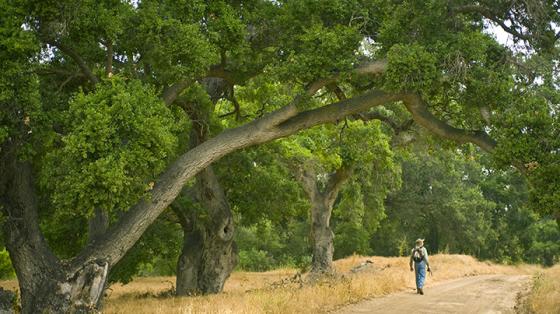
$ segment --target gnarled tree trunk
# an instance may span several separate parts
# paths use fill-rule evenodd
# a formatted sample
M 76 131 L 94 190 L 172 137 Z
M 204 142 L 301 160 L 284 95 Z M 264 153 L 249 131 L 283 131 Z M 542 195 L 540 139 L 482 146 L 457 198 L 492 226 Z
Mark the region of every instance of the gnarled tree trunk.
M 177 284 L 176 291 L 177 295 L 217 293 L 222 291 L 225 281 L 230 275 L 237 263 L 237 250 L 233 240 L 234 228 L 232 214 L 224 193 L 211 167 L 207 168 L 197 175 L 197 182 L 195 188 L 196 194 L 195 198 L 208 214 L 208 219 L 198 220 L 184 209 L 179 209 L 179 215 L 189 215 L 181 219 L 184 233 L 183 248 L 177 264 Z
M 307 96 L 312 96 L 325 85 L 325 79 L 309 85 L 304 95 L 297 96 L 290 104 L 242 126 L 226 130 L 179 156 L 159 177 L 148 197 L 142 199 L 122 214 L 118 221 L 111 225 L 105 234 L 89 244 L 76 256 L 68 261 L 59 261 L 48 247 L 39 229 L 33 193 L 27 194 L 33 187 L 30 166 L 15 159 L 17 149 L 7 150 L 6 140 L 0 152 L 0 204 L 5 215 L 4 232 L 7 246 L 19 280 L 24 313 L 51 312 L 77 312 L 93 307 L 98 302 L 108 269 L 117 263 L 138 240 L 144 232 L 173 201 L 181 191 L 186 182 L 218 159 L 234 151 L 290 135 L 316 125 L 335 122 L 344 117 L 366 111 L 373 107 L 401 100 L 405 103 L 416 121 L 436 134 L 460 143 L 471 142 L 491 153 L 497 143 L 481 130 L 476 132 L 455 128 L 432 116 L 419 96 L 407 94 L 391 94 L 378 91 L 371 91 L 352 98 L 318 108 L 302 111 L 299 105 Z M 370 63 L 355 70 L 359 74 L 372 74 L 384 72 L 385 68 L 382 61 L 378 66 Z M 165 92 L 165 103 L 172 103 L 182 88 L 171 88 L 172 93 Z M 172 86 L 185 86 L 189 83 L 181 81 Z
M 182 251 L 177 264 L 177 277 L 176 294 L 181 295 L 217 293 L 222 291 L 225 282 L 233 270 L 237 262 L 237 253 L 233 239 L 234 230 L 232 213 L 224 192 L 211 166 L 209 166 L 197 174 L 193 198 L 207 214 L 208 219 L 199 219 L 188 209 L 175 207 L 175 211 L 180 218 L 184 234 Z M 195 147 L 208 140 L 209 132 L 207 125 L 212 110 L 193 107 L 187 109 L 193 123 L 193 129 L 191 133 L 191 146 Z M 222 79 L 208 78 L 202 82 L 213 103 L 217 102 L 224 93 L 226 85 Z
M 17 275 L 21 292 L 22 306 L 23 313 L 87 312 L 97 307 L 107 278 L 109 263 L 100 259 L 83 265 L 79 268 L 73 268 L 56 257 L 49 248 L 39 228 L 37 212 L 37 202 L 34 188 L 32 168 L 28 161 L 20 161 L 16 155 L 15 142 L 3 147 L 0 165 L 1 169 L 0 190 L 2 211 L 6 218 L 3 227 L 5 243 Z
M 347 167 L 342 166 L 329 176 L 328 181 L 324 189 L 320 189 L 320 183 L 315 172 L 310 165 L 304 169 L 300 169 L 297 176 L 300 181 L 310 200 L 311 204 L 311 238 L 313 247 L 312 266 L 311 270 L 312 274 L 332 273 L 333 269 L 332 263 L 333 261 L 334 245 L 333 246 L 334 234 L 330 226 L 330 220 L 334 203 L 343 184 L 347 181 L 351 174 L 351 169 Z
M 334 234 L 330 226 L 330 217 L 332 213 L 332 209 L 323 197 L 320 197 L 313 201 L 311 208 L 311 234 L 313 247 L 312 264 L 311 273 L 329 273 L 333 271 L 332 263 L 333 259 L 334 247 L 333 242 L 334 238 Z

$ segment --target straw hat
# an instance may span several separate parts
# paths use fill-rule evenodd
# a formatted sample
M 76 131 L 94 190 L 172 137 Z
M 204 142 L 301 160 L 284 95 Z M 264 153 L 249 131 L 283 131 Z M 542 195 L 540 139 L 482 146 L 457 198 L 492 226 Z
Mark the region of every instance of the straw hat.
M 421 238 L 418 239 L 414 242 L 418 245 L 423 245 L 424 239 L 419 239 Z

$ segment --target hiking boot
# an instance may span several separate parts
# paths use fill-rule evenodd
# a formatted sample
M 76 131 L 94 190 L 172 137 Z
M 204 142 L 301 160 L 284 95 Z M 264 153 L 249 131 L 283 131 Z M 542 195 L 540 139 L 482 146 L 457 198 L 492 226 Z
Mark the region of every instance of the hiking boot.
M 419 288 L 415 289 L 417 290 L 417 294 L 420 294 L 420 289 Z
M 417 292 L 421 295 L 424 295 L 423 289 L 421 288 L 417 289 L 420 290 Z

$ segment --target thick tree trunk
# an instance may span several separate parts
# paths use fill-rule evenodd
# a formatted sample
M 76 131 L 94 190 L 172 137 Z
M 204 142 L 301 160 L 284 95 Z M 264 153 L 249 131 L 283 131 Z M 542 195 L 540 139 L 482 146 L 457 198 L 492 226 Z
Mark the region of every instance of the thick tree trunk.
M 210 220 L 201 227 L 201 232 L 204 232 L 204 241 L 201 259 L 200 261 L 201 267 L 199 274 L 198 285 L 199 290 L 203 293 L 217 293 L 222 291 L 225 281 L 230 275 L 237 263 L 237 252 L 235 243 L 233 239 L 234 231 L 233 216 L 224 192 L 210 166 L 200 173 L 197 178 L 198 182 L 199 200 L 200 202 L 208 212 Z
M 177 295 L 183 295 L 217 293 L 222 291 L 225 282 L 233 270 L 237 262 L 237 254 L 233 236 L 234 230 L 232 214 L 224 193 L 211 167 L 208 167 L 197 176 L 196 193 L 196 200 L 208 214 L 208 220 L 197 220 L 192 214 L 188 219 L 191 223 L 182 223 L 184 234 L 183 248 L 177 264 L 177 280 L 176 291 Z
M 332 206 L 326 203 L 324 198 L 319 198 L 318 200 L 314 200 L 311 209 L 311 233 L 313 248 L 312 264 L 311 273 L 331 273 L 333 270 L 332 260 L 333 262 L 334 244 L 333 246 L 334 234 L 330 227 L 330 218 L 332 211 Z
M 183 230 L 184 233 L 182 250 L 177 263 L 176 278 L 176 295 L 180 296 L 198 294 L 200 291 L 198 281 L 200 271 L 202 267 L 201 263 L 203 250 L 203 234 L 197 230 Z
M 237 260 L 237 254 L 233 237 L 234 228 L 232 214 L 224 192 L 211 166 L 208 167 L 195 176 L 197 180 L 194 189 L 194 199 L 208 215 L 208 219 L 200 219 L 186 209 L 178 209 L 183 212 L 177 214 L 184 216 L 182 225 L 184 233 L 183 246 L 177 265 L 177 276 L 176 295 L 183 295 L 217 293 L 222 291 L 225 282 L 235 267 Z M 207 124 L 212 110 L 206 111 L 200 108 L 189 108 L 188 112 L 193 122 L 193 131 L 191 135 L 191 146 L 195 147 L 206 141 L 209 135 Z M 224 93 L 226 85 L 222 79 L 208 78 L 203 81 L 204 86 L 213 103 L 217 102 Z
M 29 162 L 17 160 L 15 144 L 10 147 L 6 144 L 3 148 L 0 165 L 1 172 L 0 181 L 1 208 L 6 219 L 3 225 L 4 239 L 18 278 L 21 294 L 23 313 L 35 313 L 86 312 L 97 307 L 107 276 L 109 264 L 101 259 L 84 265 L 78 269 L 72 269 L 53 255 L 44 238 L 39 228 L 36 195 L 34 189 L 32 168 Z

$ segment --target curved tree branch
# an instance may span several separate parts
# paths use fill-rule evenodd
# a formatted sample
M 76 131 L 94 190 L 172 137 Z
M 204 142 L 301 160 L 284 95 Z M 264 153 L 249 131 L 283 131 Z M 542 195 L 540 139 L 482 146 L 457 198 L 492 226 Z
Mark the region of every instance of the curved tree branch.
M 187 88 L 191 84 L 191 80 L 183 80 L 175 83 L 168 87 L 164 90 L 162 98 L 163 98 L 165 104 L 169 106 L 170 105 L 174 102 L 182 91 Z
M 93 84 L 97 84 L 99 81 L 99 77 L 95 76 L 89 67 L 80 55 L 73 49 L 69 46 L 60 42 L 49 42 L 54 46 L 55 46 L 61 50 L 64 53 L 71 57 L 70 58 L 76 62 L 79 67 L 84 74 Z
M 149 225 L 155 221 L 161 212 L 167 208 L 180 192 L 185 182 L 194 176 L 213 162 L 236 150 L 290 135 L 305 128 L 323 123 L 335 122 L 347 115 L 359 112 L 376 105 L 384 104 L 399 99 L 394 95 L 371 93 L 363 96 L 336 103 L 325 107 L 299 113 L 296 105 L 298 96 L 291 104 L 243 126 L 228 130 L 188 151 L 171 164 L 159 178 L 149 196 L 128 210 L 116 224 L 110 228 L 103 238 L 85 248 L 71 263 L 76 269 L 88 261 L 99 259 L 104 259 L 113 266 L 140 237 Z
M 469 130 L 459 129 L 449 125 L 434 116 L 427 108 L 427 106 L 420 96 L 415 94 L 407 94 L 402 99 L 409 112 L 413 115 L 414 120 L 419 124 L 437 135 L 454 141 L 460 144 L 469 142 L 477 145 L 487 152 L 492 152 L 497 144 L 486 132 L 478 130 Z

